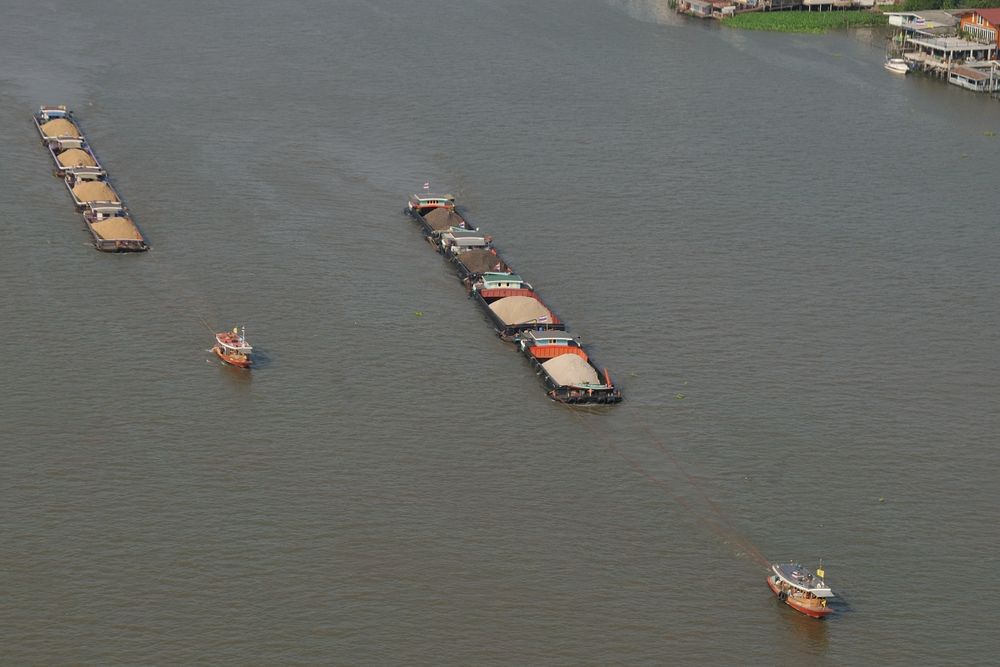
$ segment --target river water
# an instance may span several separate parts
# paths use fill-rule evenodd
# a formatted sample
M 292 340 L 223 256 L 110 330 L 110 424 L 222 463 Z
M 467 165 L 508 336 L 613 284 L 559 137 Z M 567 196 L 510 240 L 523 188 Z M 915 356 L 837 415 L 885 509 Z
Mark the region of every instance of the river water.
M 808 36 L 739 32 L 676 16 L 654 0 L 338 0 L 334 2 L 4 3 L 1 27 L 0 298 L 5 344 L 0 382 L 0 664 L 429 664 L 977 664 L 995 660 L 1000 364 L 997 191 L 1000 105 L 931 79 L 896 77 L 883 70 L 880 37 L 865 33 Z M 402 213 L 406 195 L 425 183 L 450 192 L 622 384 L 626 401 L 611 409 L 575 410 L 551 403 L 524 361 L 496 337 L 447 267 Z M 144 256 L 95 253 L 29 121 L 40 103 L 71 105 L 154 248 Z M 778 604 L 765 586 L 762 559 L 822 562 L 839 599 L 836 616 L 818 623 Z M 244 323 L 262 361 L 251 375 L 214 364 L 203 319 L 218 329 Z

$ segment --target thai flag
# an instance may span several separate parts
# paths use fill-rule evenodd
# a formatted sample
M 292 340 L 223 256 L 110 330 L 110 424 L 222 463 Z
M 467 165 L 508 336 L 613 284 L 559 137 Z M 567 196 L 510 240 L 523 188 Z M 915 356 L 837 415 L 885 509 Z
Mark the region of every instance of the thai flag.
M 423 189 L 425 190 L 429 190 L 430 185 L 429 182 L 425 182 L 423 185 Z
M 539 322 L 546 322 L 548 319 L 548 317 L 544 315 L 541 316 L 537 318 L 538 323 Z

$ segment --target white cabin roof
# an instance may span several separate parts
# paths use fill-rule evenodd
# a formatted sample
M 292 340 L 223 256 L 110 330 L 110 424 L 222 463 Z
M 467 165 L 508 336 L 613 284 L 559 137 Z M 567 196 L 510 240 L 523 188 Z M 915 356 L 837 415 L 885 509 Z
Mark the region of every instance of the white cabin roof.
M 808 592 L 820 598 L 827 598 L 835 596 L 830 587 L 826 585 L 825 581 L 811 571 L 800 564 L 794 563 L 772 564 L 772 571 L 782 580 L 794 588 Z
M 564 331 L 552 330 L 535 331 L 537 330 L 528 330 L 523 333 L 522 337 L 536 342 L 545 340 L 564 341 L 574 341 L 576 337 Z
M 450 194 L 440 194 L 442 195 L 426 193 L 422 194 L 416 193 L 411 195 L 412 199 L 419 202 L 440 202 L 445 201 L 454 203 L 455 199 L 455 196 Z
M 216 340 L 218 344 L 227 349 L 245 353 L 251 352 L 252 348 L 242 335 L 237 335 L 230 332 L 222 332 L 216 334 Z

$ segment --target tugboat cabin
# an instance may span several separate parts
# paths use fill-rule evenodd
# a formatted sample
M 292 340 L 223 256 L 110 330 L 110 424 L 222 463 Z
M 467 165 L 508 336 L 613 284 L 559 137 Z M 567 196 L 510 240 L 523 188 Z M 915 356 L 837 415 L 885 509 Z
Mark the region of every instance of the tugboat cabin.
M 216 334 L 216 343 L 212 350 L 220 360 L 227 364 L 240 368 L 249 369 L 252 365 L 252 348 L 245 338 L 245 330 L 241 332 L 236 327 L 230 332 L 221 332 Z
M 779 599 L 799 612 L 814 618 L 821 618 L 831 613 L 831 609 L 827 605 L 827 600 L 836 596 L 822 578 L 798 563 L 773 564 L 767 582 L 772 591 Z M 819 576 L 824 574 L 822 569 L 818 569 Z
M 511 273 L 493 272 L 486 272 L 482 274 L 480 281 L 476 285 L 476 289 L 484 290 L 507 289 L 531 289 L 530 284 L 526 283 L 519 275 Z
M 409 211 L 422 216 L 432 210 L 437 208 L 454 209 L 455 205 L 455 199 L 454 195 L 448 194 L 439 195 L 427 193 L 423 194 L 413 194 L 409 196 L 408 207 Z
M 533 288 L 518 275 L 511 273 L 489 271 L 481 274 L 476 281 L 471 283 L 471 292 L 481 305 L 487 306 L 495 301 L 506 297 L 517 296 L 536 297 Z
M 107 181 L 107 174 L 104 169 L 98 166 L 87 166 L 81 165 L 77 166 L 63 165 L 62 174 L 65 177 L 71 177 L 74 186 L 76 182 L 87 181 Z M 80 149 L 70 149 L 74 151 Z
M 440 239 L 441 250 L 446 254 L 458 254 L 467 251 L 477 249 L 486 249 L 490 247 L 491 243 L 491 239 L 477 231 L 473 230 L 461 230 L 457 233 L 453 229 L 441 234 Z
M 88 201 L 83 208 L 84 215 L 98 218 L 112 216 L 122 216 L 127 215 L 128 208 L 123 206 L 121 202 L 113 201 L 104 201 L 96 200 L 94 201 Z
M 536 358 L 546 359 L 565 354 L 575 354 L 586 360 L 588 356 L 577 338 L 563 330 L 542 330 L 535 329 L 522 332 L 519 343 L 521 350 Z

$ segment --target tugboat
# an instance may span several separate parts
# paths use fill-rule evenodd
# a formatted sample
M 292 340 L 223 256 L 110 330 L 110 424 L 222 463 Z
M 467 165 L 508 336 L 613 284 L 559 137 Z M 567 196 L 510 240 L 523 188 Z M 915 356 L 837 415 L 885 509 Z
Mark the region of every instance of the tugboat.
M 814 618 L 822 618 L 833 612 L 827 605 L 827 600 L 835 596 L 824 580 L 825 573 L 821 566 L 814 572 L 797 563 L 785 563 L 781 564 L 772 564 L 767 580 L 768 585 L 777 597 L 795 610 Z
M 217 343 L 212 350 L 220 360 L 227 364 L 241 368 L 249 369 L 252 364 L 252 348 L 245 339 L 245 327 L 241 332 L 236 326 L 230 331 L 215 334 Z

